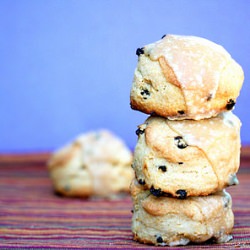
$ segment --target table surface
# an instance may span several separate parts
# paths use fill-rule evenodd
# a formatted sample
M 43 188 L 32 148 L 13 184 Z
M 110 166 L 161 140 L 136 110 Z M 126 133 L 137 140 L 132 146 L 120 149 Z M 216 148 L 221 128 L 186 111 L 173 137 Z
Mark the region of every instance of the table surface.
M 49 154 L 45 153 L 43 154 L 14 154 L 0 155 L 0 249 L 25 249 L 29 248 L 36 249 L 100 249 L 163 249 L 163 247 L 157 247 L 146 245 L 133 241 L 131 230 L 131 215 L 132 203 L 129 195 L 117 200 L 66 198 L 55 195 L 46 168 L 46 164 Z M 242 148 L 241 166 L 238 173 L 239 185 L 228 188 L 227 191 L 231 194 L 233 201 L 233 209 L 235 217 L 235 224 L 233 232 L 233 240 L 224 244 L 214 244 L 190 245 L 182 247 L 176 247 L 172 249 L 189 249 L 193 248 L 200 249 L 250 249 L 250 197 L 249 193 L 250 187 L 250 148 Z

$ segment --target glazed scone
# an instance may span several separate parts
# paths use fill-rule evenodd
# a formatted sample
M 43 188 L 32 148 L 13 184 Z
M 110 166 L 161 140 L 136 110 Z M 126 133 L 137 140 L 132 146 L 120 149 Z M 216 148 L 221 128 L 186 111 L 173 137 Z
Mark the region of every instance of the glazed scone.
M 236 176 L 239 166 L 240 148 L 240 130 L 241 124 L 239 119 L 231 112 L 220 113 L 217 117 L 200 120 L 169 120 L 165 118 L 152 116 L 147 119 L 144 124 L 140 125 L 136 132 L 138 135 L 138 141 L 135 148 L 133 164 L 132 165 L 138 181 L 149 189 L 156 195 L 161 195 L 163 192 L 175 197 L 198 196 L 211 194 L 228 186 L 233 185 L 238 183 Z
M 134 239 L 140 242 L 145 243 L 164 246 L 166 245 L 170 246 L 185 245 L 191 242 L 199 243 L 204 242 L 210 239 L 217 243 L 221 243 L 226 242 L 232 239 L 231 233 L 234 223 L 234 216 L 232 210 L 232 201 L 230 195 L 226 192 L 224 190 L 215 194 L 203 197 L 192 197 L 182 200 L 169 197 L 156 197 L 150 194 L 149 190 L 145 190 L 137 181 L 133 181 L 131 185 L 131 193 L 133 201 L 132 231 L 134 236 Z
M 148 114 L 154 114 L 171 119 L 193 119 L 197 120 L 214 116 L 223 111 L 227 111 L 233 109 L 243 83 L 244 75 L 243 71 L 240 65 L 234 61 L 230 55 L 223 47 L 203 38 L 192 36 L 167 35 L 157 42 L 147 45 L 137 50 L 138 60 L 138 64 L 135 71 L 133 83 L 130 95 L 130 101 L 132 109 L 138 110 Z
M 79 136 L 72 142 L 58 150 L 54 153 L 48 163 L 49 172 L 56 192 L 66 196 L 73 196 L 84 197 L 93 196 L 110 197 L 110 198 L 123 191 L 128 192 L 130 183 L 134 176 L 131 166 L 132 158 L 132 154 L 123 141 L 108 130 L 101 130 L 86 133 Z

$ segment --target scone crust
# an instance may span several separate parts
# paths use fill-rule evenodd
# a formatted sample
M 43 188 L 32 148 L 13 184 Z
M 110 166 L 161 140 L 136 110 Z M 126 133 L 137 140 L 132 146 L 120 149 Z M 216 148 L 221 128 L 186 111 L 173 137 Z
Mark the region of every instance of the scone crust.
M 135 71 L 133 83 L 130 95 L 130 101 L 132 109 L 138 110 L 148 114 L 154 114 L 172 119 L 193 119 L 197 120 L 212 117 L 223 111 L 227 111 L 233 109 L 243 83 L 244 75 L 243 71 L 240 65 L 232 59 L 228 52 L 221 46 L 202 38 L 191 36 L 166 35 L 163 39 L 143 47 L 143 54 L 139 55 L 137 67 Z
M 186 196 L 204 196 L 221 190 L 228 186 L 238 184 L 236 176 L 239 167 L 240 147 L 240 128 L 241 124 L 238 118 L 230 112 L 225 112 L 213 118 L 196 121 L 194 120 L 170 120 L 160 117 L 149 117 L 144 124 L 140 125 L 137 132 L 138 138 L 134 153 L 133 168 L 135 172 L 137 180 L 145 184 L 148 189 L 154 189 L 175 197 L 179 197 L 181 190 L 185 191 Z
M 100 130 L 79 135 L 76 139 L 54 152 L 48 162 L 48 168 L 53 184 L 55 191 L 66 196 L 84 197 L 97 196 L 111 198 L 122 192 L 128 192 L 130 183 L 134 175 L 131 165 L 132 159 L 132 153 L 121 139 L 116 136 L 108 130 Z
M 131 191 L 133 202 L 132 230 L 135 240 L 145 243 L 164 246 L 165 245 L 173 246 L 180 245 L 185 245 L 191 242 L 200 243 L 212 239 L 218 243 L 226 242 L 232 239 L 231 233 L 234 223 L 234 216 L 232 210 L 232 201 L 230 195 L 226 192 L 224 190 L 215 194 L 203 197 L 190 197 L 183 200 L 167 197 L 155 197 L 146 189 L 135 180 L 131 184 Z

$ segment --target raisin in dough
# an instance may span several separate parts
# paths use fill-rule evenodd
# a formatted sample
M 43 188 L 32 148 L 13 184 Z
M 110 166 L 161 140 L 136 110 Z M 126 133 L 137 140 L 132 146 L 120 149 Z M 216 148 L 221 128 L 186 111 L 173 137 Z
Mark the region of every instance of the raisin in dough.
M 160 117 L 149 117 L 144 124 L 140 125 L 137 131 L 138 137 L 138 141 L 135 148 L 133 164 L 132 165 L 135 171 L 137 180 L 157 195 L 163 192 L 176 197 L 197 196 L 210 194 L 222 189 L 227 186 L 237 184 L 236 173 L 239 167 L 240 147 L 240 120 L 231 112 L 220 113 L 217 117 L 197 121 L 193 120 L 170 120 Z
M 94 196 L 111 197 L 120 192 L 124 191 L 128 192 L 130 183 L 134 175 L 132 168 L 131 170 L 132 155 L 131 151 L 126 146 L 122 140 L 110 132 L 105 130 L 86 133 L 79 136 L 71 143 L 63 147 L 54 153 L 48 163 L 48 167 L 55 190 L 59 193 L 66 196 L 77 196 L 81 197 Z
M 239 64 L 234 61 L 229 54 L 223 47 L 203 38 L 191 36 L 187 36 L 167 35 L 162 39 L 137 50 L 138 60 L 130 95 L 130 102 L 133 109 L 149 114 L 155 113 L 159 116 L 166 117 L 173 119 L 193 119 L 197 120 L 214 116 L 223 111 L 231 110 L 235 104 L 243 83 L 244 76 L 243 71 Z
M 231 233 L 234 223 L 234 216 L 232 210 L 232 201 L 230 195 L 223 190 L 215 194 L 203 197 L 190 197 L 184 200 L 168 197 L 156 197 L 151 194 L 149 190 L 144 189 L 136 180 L 131 183 L 131 193 L 133 201 L 132 231 L 134 236 L 134 240 L 145 243 L 164 246 L 167 245 L 172 246 L 181 245 L 185 245 L 191 242 L 200 243 L 212 239 L 218 243 L 226 242 L 232 239 Z

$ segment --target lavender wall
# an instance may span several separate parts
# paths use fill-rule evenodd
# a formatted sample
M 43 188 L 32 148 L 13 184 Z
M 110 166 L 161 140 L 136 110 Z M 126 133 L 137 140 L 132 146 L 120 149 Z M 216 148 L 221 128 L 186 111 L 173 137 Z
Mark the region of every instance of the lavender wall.
M 129 95 L 134 69 L 137 63 L 136 48 L 160 39 L 162 35 L 167 33 L 202 36 L 223 45 L 242 66 L 245 72 L 245 81 L 235 111 L 242 121 L 242 144 L 250 144 L 250 121 L 249 117 L 250 99 L 249 75 L 250 55 L 250 1 L 244 0 L 211 0 L 207 1 L 193 0 L 119 0 L 90 0 L 80 1 L 46 0 L 26 1 L 0 0 L 0 7 L 0 152 L 19 152 L 53 150 L 81 133 L 92 129 L 105 128 L 109 129 L 124 139 L 132 149 L 136 142 L 135 127 L 146 119 L 146 115 L 130 109 L 129 102 Z

